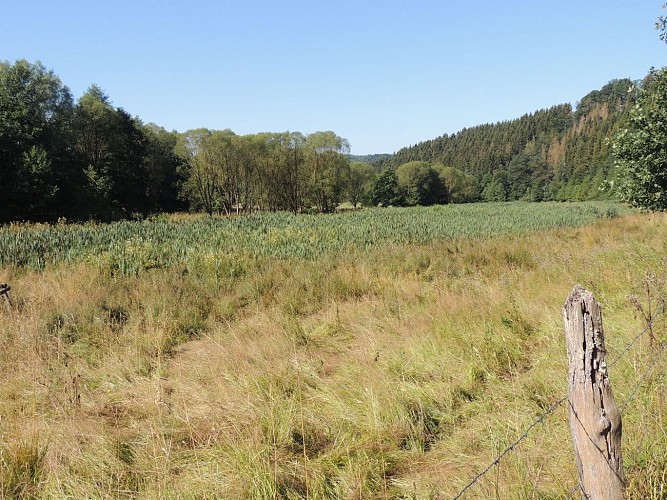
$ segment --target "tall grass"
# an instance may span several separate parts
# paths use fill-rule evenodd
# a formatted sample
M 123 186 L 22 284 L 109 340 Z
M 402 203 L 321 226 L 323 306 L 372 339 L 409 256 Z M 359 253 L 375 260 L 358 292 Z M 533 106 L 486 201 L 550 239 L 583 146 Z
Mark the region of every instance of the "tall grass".
M 251 256 L 208 258 L 206 249 L 192 267 L 187 260 L 135 272 L 110 272 L 95 255 L 76 246 L 77 258 L 45 260 L 42 269 L 5 263 L 0 280 L 11 284 L 15 310 L 0 313 L 0 476 L 4 495 L 67 498 L 451 498 L 568 389 L 560 307 L 577 281 L 592 290 L 603 305 L 609 358 L 619 354 L 644 324 L 632 303 L 645 300 L 644 272 L 654 272 L 654 297 L 665 296 L 666 216 L 630 215 L 586 225 L 488 236 L 434 238 L 423 242 L 379 240 L 367 249 L 333 250 L 306 258 L 255 253 Z M 577 480 L 565 409 L 560 408 L 471 490 L 467 498 L 567 498 Z M 624 415 L 624 455 L 630 498 L 664 498 L 667 439 L 663 430 L 667 389 L 663 356 L 635 394 Z M 655 357 L 665 336 L 665 317 L 656 319 L 654 345 L 645 337 L 609 371 L 617 400 L 624 402 Z M 323 221 L 323 227 L 339 218 L 286 218 L 296 225 Z M 245 221 L 194 220 L 212 227 Z

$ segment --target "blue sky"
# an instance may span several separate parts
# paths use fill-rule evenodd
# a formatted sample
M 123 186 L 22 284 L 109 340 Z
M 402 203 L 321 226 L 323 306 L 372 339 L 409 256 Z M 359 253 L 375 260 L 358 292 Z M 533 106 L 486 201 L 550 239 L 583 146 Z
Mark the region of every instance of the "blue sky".
M 667 45 L 660 42 L 653 26 L 659 15 L 667 15 L 660 0 L 609 0 L 401 1 L 326 0 L 312 1 L 167 1 L 117 0 L 110 2 L 72 0 L 68 1 L 1 0 L 0 60 L 38 60 L 58 74 L 77 99 L 92 82 L 101 85 L 113 103 L 145 121 L 180 131 L 197 128 L 231 129 L 240 135 L 261 132 L 331 130 L 348 139 L 355 154 L 386 153 L 466 127 L 515 118 L 527 112 L 577 100 L 615 78 L 641 78 L 652 68 L 667 65 Z

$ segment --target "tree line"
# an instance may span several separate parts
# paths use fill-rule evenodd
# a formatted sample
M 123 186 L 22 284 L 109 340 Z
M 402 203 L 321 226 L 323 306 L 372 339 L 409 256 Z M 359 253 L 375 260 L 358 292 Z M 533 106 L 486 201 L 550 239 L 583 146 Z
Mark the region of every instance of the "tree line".
M 255 210 L 272 210 L 332 212 L 342 201 L 351 201 L 354 207 L 360 204 L 420 204 L 445 203 L 449 199 L 442 182 L 428 195 L 419 192 L 423 168 L 409 168 L 397 178 L 396 193 L 387 198 L 383 178 L 377 169 L 364 162 L 350 160 L 349 142 L 329 130 L 305 135 L 299 132 L 263 133 L 241 136 L 229 130 L 198 129 L 180 133 L 141 120 L 120 107 L 115 107 L 99 86 L 91 85 L 77 101 L 57 75 L 40 64 L 19 60 L 0 64 L 0 223 L 18 220 L 47 221 L 63 217 L 75 220 L 108 220 L 141 216 L 167 211 L 200 210 L 209 213 L 249 213 Z
M 0 224 L 16 220 L 49 221 L 63 217 L 75 220 L 108 220 L 183 210 L 228 214 L 267 210 L 332 212 L 344 201 L 357 205 L 407 206 L 482 201 L 541 200 L 584 200 L 611 196 L 607 189 L 615 179 L 614 160 L 609 139 L 622 130 L 648 81 L 656 81 L 655 72 L 643 82 L 615 80 L 583 97 L 574 110 L 568 103 L 528 114 L 514 120 L 469 128 L 403 149 L 391 156 L 379 155 L 370 163 L 350 156 L 350 143 L 329 130 L 305 135 L 299 132 L 262 133 L 240 136 L 229 130 L 198 129 L 180 133 L 141 120 L 114 104 L 98 85 L 92 85 L 76 101 L 57 75 L 40 64 L 21 61 L 0 63 Z

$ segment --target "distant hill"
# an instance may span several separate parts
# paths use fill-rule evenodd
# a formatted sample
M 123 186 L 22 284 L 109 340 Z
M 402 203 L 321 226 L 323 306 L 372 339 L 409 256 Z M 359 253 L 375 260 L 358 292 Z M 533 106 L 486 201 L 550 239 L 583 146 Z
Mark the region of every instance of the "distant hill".
M 369 155 L 349 155 L 350 161 L 357 161 L 361 162 L 372 163 L 389 159 L 393 155 L 389 154 L 371 154 Z
M 379 166 L 395 168 L 410 161 L 422 161 L 454 168 L 475 177 L 477 199 L 488 201 L 527 200 L 531 201 L 552 200 L 586 200 L 610 197 L 610 193 L 601 189 L 614 175 L 610 148 L 607 138 L 613 135 L 627 117 L 630 107 L 634 104 L 640 83 L 627 79 L 612 80 L 601 89 L 592 91 L 581 99 L 574 110 L 570 104 L 562 104 L 528 114 L 516 119 L 492 124 L 486 124 L 464 129 L 452 135 L 445 135 L 401 149 L 393 155 L 378 161 Z

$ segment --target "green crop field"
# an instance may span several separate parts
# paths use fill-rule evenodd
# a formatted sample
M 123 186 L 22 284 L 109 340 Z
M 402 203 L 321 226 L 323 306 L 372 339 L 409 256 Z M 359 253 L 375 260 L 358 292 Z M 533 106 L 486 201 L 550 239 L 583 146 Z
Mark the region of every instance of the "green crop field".
M 62 225 L 13 225 L 0 230 L 0 264 L 40 269 L 46 265 L 92 259 L 124 274 L 135 274 L 143 269 L 196 263 L 204 259 L 254 258 L 263 257 L 314 259 L 326 254 L 370 249 L 384 244 L 426 244 L 437 240 L 529 232 L 561 227 L 577 227 L 601 218 L 611 217 L 627 212 L 623 205 L 608 202 L 560 203 L 515 203 L 455 205 L 420 208 L 373 209 L 329 215 L 295 215 L 288 213 L 261 213 L 249 217 L 227 218 L 203 217 L 177 222 L 164 217 L 140 222 L 121 222 L 109 224 Z

